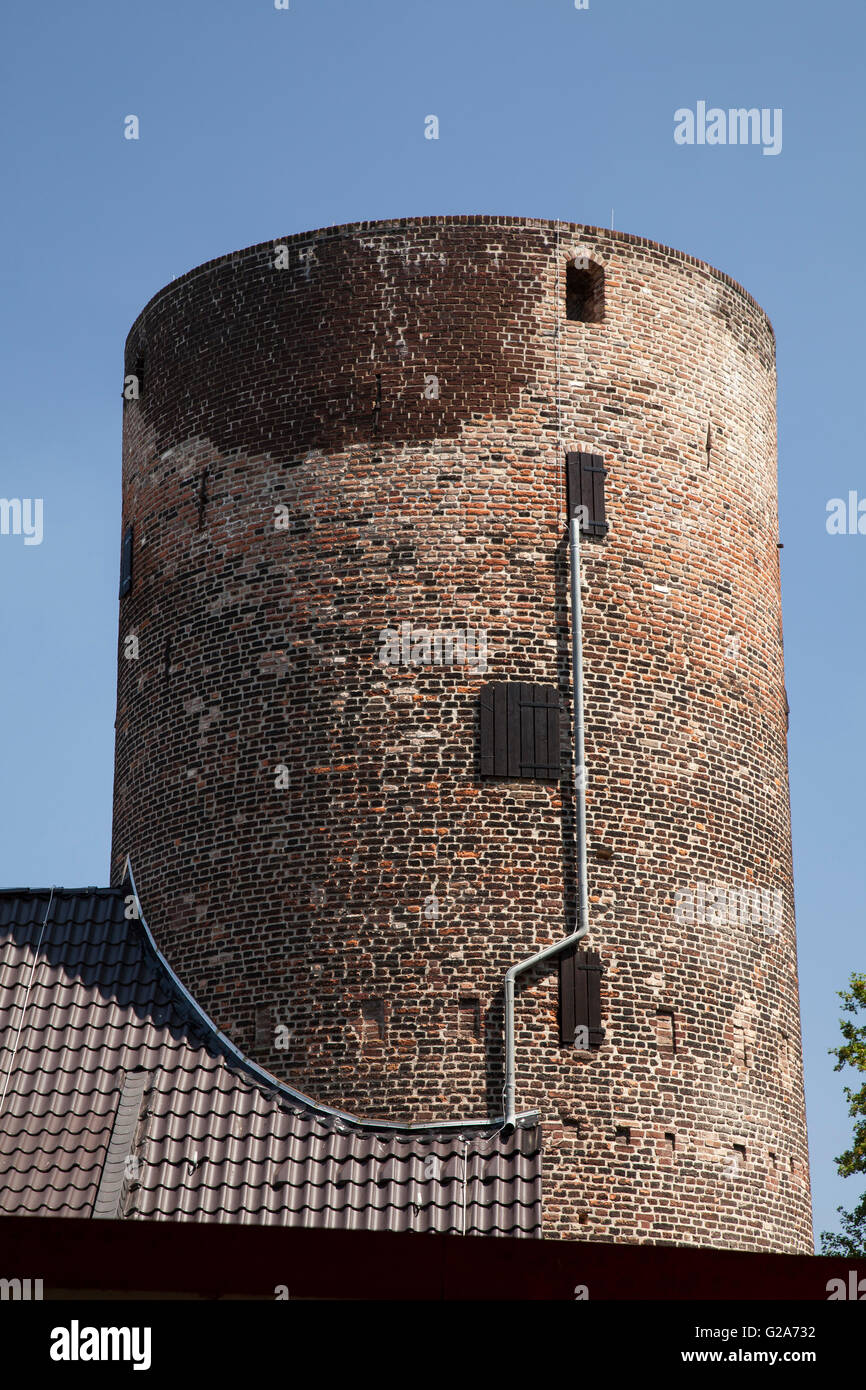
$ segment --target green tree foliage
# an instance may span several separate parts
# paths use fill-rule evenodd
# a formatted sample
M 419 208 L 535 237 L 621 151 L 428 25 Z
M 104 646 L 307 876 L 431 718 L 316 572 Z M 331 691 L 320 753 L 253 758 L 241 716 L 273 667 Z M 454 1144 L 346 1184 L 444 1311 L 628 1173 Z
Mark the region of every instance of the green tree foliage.
M 866 1257 L 866 1191 L 852 1212 L 847 1212 L 841 1207 L 837 1208 L 843 1229 L 839 1233 L 821 1232 L 821 1254 Z M 866 1080 L 857 1091 L 844 1087 L 850 1114 L 855 1121 L 852 1146 L 835 1159 L 839 1174 L 844 1177 L 866 1172 Z M 843 1017 L 840 1021 L 843 1044 L 829 1052 L 837 1057 L 836 1071 L 850 1065 L 866 1077 L 866 1018 L 859 1023 Z M 866 1015 L 866 974 L 853 973 L 850 979 L 851 989 L 839 994 L 845 1013 L 856 1016 L 861 1009 Z

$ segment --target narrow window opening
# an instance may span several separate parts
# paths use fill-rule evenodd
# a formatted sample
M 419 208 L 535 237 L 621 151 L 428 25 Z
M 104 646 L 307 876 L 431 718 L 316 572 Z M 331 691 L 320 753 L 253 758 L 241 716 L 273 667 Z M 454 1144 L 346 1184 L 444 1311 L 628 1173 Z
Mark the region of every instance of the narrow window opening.
M 668 1156 L 673 1156 L 676 1149 L 676 1137 L 674 1133 L 665 1133 L 664 1138 Z
M 746 1147 L 743 1145 L 733 1144 L 734 1162 L 734 1168 L 737 1172 L 744 1167 L 746 1163 Z
M 203 529 L 205 517 L 206 508 L 208 500 L 207 487 L 208 469 L 205 467 L 200 477 L 200 482 L 198 500 L 198 530 Z
M 476 1040 L 480 1037 L 480 1002 L 477 997 L 469 996 L 460 996 L 458 1003 L 458 1035 Z
M 615 1142 L 617 1147 L 624 1148 L 630 1146 L 631 1140 L 631 1129 L 627 1126 L 617 1126 L 615 1132 Z
M 264 1047 L 271 1045 L 274 1040 L 274 1016 L 272 1010 L 266 1006 L 258 1006 L 255 1010 L 255 1046 Z
M 734 1057 L 737 1064 L 745 1068 L 749 1068 L 749 1054 L 747 1041 L 745 1027 L 741 1025 L 735 1025 L 734 1030 Z
M 124 533 L 122 543 L 121 566 L 119 593 L 121 598 L 130 592 L 132 585 L 133 553 L 133 527 L 130 523 Z
M 375 400 L 372 412 L 372 434 L 375 436 L 379 434 L 381 423 L 382 399 L 382 377 L 381 373 L 376 373 L 376 393 Z
M 677 1045 L 675 1016 L 671 1009 L 659 1009 L 656 1018 L 657 1045 L 660 1055 L 671 1057 L 676 1055 Z
M 385 1033 L 384 1002 L 380 1000 L 370 999 L 361 1002 L 361 1036 L 362 1046 L 366 1046 L 384 1041 Z
M 604 317 L 604 272 L 602 266 L 590 261 L 586 265 L 570 262 L 566 269 L 566 318 L 571 321 L 594 324 L 602 322 Z

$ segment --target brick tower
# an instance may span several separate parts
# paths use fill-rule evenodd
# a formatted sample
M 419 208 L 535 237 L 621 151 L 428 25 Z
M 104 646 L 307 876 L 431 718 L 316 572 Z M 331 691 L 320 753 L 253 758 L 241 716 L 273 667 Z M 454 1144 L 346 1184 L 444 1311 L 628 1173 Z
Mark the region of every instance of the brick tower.
M 686 255 L 635 236 L 543 220 L 480 216 L 412 219 L 326 228 L 209 261 L 153 297 L 128 334 L 125 367 L 122 579 L 112 874 L 118 882 L 128 853 L 150 929 L 184 984 L 240 1048 L 314 1099 L 364 1117 L 404 1122 L 487 1119 L 503 1114 L 505 971 L 573 930 L 577 898 L 567 474 L 583 497 L 582 584 L 589 946 L 600 958 L 601 1027 L 573 1042 L 562 1017 L 568 958 L 548 960 L 520 977 L 515 997 L 517 1109 L 538 1111 L 544 1132 L 544 1232 L 583 1239 L 665 1241 L 756 1250 L 812 1250 L 794 921 L 777 527 L 774 336 L 762 309 L 729 277 Z M 542 735 L 511 764 L 497 746 L 512 697 L 532 708 Z

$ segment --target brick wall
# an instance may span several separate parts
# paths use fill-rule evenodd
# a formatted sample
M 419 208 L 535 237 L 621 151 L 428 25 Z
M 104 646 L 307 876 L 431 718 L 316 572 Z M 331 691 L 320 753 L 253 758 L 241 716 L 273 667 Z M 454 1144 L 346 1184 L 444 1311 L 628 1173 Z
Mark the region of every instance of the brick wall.
M 121 601 L 113 875 L 130 853 L 147 920 L 182 981 L 241 1048 L 312 1097 L 363 1115 L 405 1121 L 475 1118 L 502 1113 L 502 979 L 510 965 L 571 931 L 575 910 L 565 450 L 604 455 L 610 534 L 583 544 L 591 946 L 602 954 L 605 1045 L 593 1054 L 559 1046 L 555 960 L 518 982 L 517 1108 L 539 1110 L 545 1127 L 545 1224 L 550 1235 L 799 1251 L 812 1248 L 791 870 L 776 506 L 774 341 L 764 313 L 734 281 L 685 255 L 624 234 L 542 221 L 481 217 L 408 220 L 334 228 L 261 245 L 197 268 L 156 295 L 130 330 L 124 371 L 140 368 L 144 393 L 124 406 L 123 525 L 134 524 L 133 590 Z M 563 694 L 563 781 L 485 781 L 478 774 L 478 691 L 496 678 L 556 683 Z M 381 632 L 401 627 L 486 632 L 487 667 L 383 665 Z M 604 322 L 566 320 L 566 263 L 577 253 L 604 267 Z M 763 889 L 779 920 L 730 923 L 699 898 L 701 884 Z

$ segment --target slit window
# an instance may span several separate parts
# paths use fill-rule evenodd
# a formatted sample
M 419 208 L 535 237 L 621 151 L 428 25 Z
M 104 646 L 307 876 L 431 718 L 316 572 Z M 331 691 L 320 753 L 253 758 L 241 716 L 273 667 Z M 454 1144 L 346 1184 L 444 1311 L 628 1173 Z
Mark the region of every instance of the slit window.
M 133 526 L 129 525 L 124 533 L 122 543 L 119 594 L 121 598 L 130 592 L 132 585 L 133 546 Z

